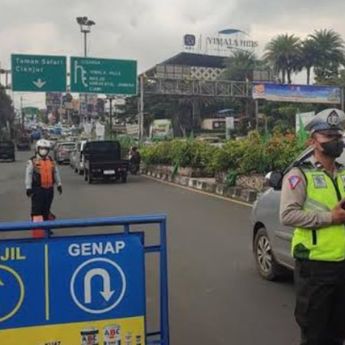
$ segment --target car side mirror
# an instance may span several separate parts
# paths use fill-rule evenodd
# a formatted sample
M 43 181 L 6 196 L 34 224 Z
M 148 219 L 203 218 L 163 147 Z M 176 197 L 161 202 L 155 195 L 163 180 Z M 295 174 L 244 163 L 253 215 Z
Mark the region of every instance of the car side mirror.
M 282 172 L 278 171 L 270 171 L 265 177 L 266 180 L 268 185 L 269 186 L 276 190 L 280 190 L 282 186 L 283 174 Z

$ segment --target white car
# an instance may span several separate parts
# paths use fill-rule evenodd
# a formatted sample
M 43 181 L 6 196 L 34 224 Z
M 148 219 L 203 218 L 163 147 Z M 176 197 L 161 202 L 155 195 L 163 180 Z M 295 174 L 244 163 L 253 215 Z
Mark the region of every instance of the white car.
M 73 154 L 74 155 L 73 159 L 74 161 L 73 165 L 74 167 L 74 171 L 80 175 L 82 175 L 84 172 L 84 155 L 83 153 L 85 145 L 87 142 L 87 140 L 81 140 L 83 141 L 79 141 L 76 145 L 76 148 Z
M 268 176 L 271 188 L 264 192 L 257 200 L 253 206 L 252 213 L 252 221 L 253 225 L 252 232 L 252 237 L 253 251 L 258 272 L 264 278 L 268 280 L 273 280 L 286 270 L 294 270 L 294 259 L 291 254 L 291 242 L 294 229 L 291 227 L 285 226 L 281 224 L 279 215 L 280 209 L 280 203 L 281 187 L 283 176 L 294 166 L 303 161 L 308 161 L 312 154 L 312 149 L 308 148 L 289 166 L 282 172 L 271 172 Z M 345 151 L 337 160 L 341 164 L 345 165 Z

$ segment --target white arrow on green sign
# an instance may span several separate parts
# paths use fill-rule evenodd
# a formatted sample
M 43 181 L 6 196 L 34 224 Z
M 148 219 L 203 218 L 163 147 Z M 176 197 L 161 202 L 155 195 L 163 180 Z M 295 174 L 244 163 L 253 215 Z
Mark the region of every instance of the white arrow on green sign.
M 33 92 L 66 92 L 66 57 L 62 56 L 30 55 L 14 54 L 11 56 L 12 82 L 12 91 Z
M 87 58 L 71 57 L 71 92 L 86 93 L 116 94 L 133 95 L 137 93 L 137 62 L 132 60 L 119 60 L 109 59 Z

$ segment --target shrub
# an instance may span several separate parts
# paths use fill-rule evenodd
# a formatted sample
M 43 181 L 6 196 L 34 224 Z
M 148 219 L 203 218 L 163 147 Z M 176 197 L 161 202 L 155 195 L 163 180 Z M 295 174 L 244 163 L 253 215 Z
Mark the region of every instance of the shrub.
M 230 171 L 240 174 L 263 173 L 273 170 L 283 169 L 304 149 L 298 143 L 295 135 L 291 134 L 284 135 L 276 131 L 270 139 L 264 139 L 260 137 L 259 133 L 254 131 L 250 133 L 246 138 L 238 140 L 230 140 L 225 143 L 222 148 L 215 147 L 207 143 L 196 140 L 174 140 L 161 142 L 143 147 L 141 151 L 143 160 L 147 164 L 158 164 L 177 165 L 183 167 L 201 168 L 212 173 L 222 171 Z

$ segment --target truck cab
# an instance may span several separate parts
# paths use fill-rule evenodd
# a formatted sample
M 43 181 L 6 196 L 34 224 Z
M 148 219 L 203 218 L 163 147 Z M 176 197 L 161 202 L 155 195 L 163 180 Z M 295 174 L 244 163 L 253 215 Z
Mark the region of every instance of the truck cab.
M 112 180 L 116 181 L 119 180 L 126 184 L 129 165 L 129 161 L 121 158 L 121 144 L 117 141 L 88 141 L 84 147 L 84 179 L 90 184 L 97 180 Z

